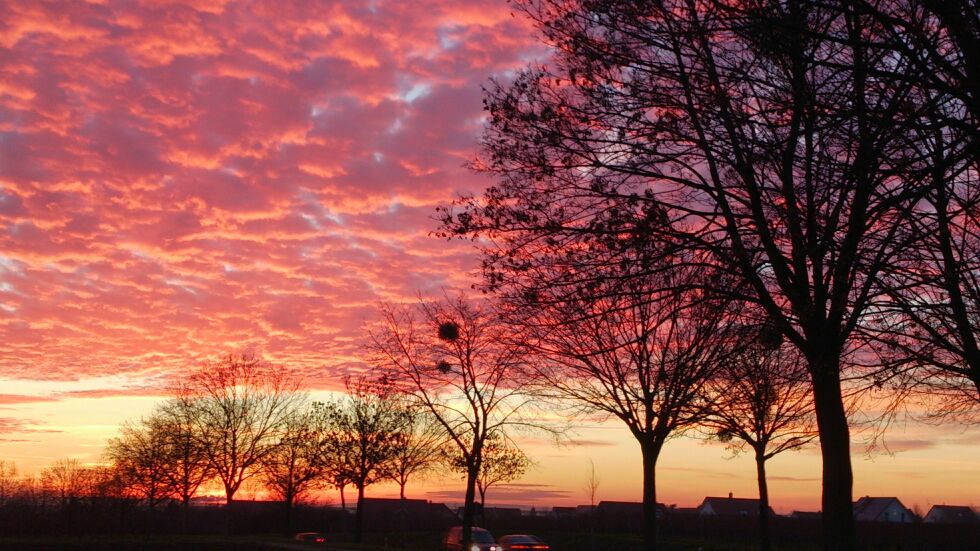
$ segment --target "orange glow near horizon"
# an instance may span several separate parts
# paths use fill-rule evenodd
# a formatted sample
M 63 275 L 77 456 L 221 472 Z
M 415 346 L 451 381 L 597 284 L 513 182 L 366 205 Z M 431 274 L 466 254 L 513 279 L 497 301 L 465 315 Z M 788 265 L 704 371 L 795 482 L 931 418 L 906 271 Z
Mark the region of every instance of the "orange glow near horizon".
M 205 359 L 249 349 L 301 376 L 314 396 L 340 388 L 342 374 L 359 371 L 366 326 L 375 320 L 378 301 L 406 302 L 447 289 L 467 289 L 477 276 L 478 259 L 470 244 L 432 238 L 434 207 L 489 183 L 462 166 L 474 155 L 483 119 L 480 87 L 492 76 L 503 77 L 545 52 L 504 0 L 320 3 L 306 1 L 119 3 L 85 1 L 51 4 L 0 0 L 0 223 L 0 458 L 32 474 L 64 456 L 95 464 L 121 422 L 146 413 L 159 401 L 162 387 Z M 932 504 L 980 505 L 980 438 L 975 427 L 923 427 L 912 423 L 889 432 L 892 454 L 864 455 L 860 443 L 854 444 L 855 495 L 894 495 L 924 511 Z M 584 488 L 590 459 L 600 479 L 598 500 L 640 500 L 640 451 L 625 429 L 613 422 L 583 424 L 563 446 L 529 434 L 522 442 L 537 466 L 521 481 L 490 490 L 489 502 L 539 508 L 588 503 Z M 754 468 L 748 456 L 729 459 L 723 447 L 680 437 L 667 445 L 658 468 L 659 501 L 693 508 L 707 495 L 756 496 Z M 770 464 L 770 493 L 777 512 L 820 509 L 820 460 L 815 449 L 777 456 Z M 453 475 L 410 483 L 409 496 L 453 503 L 461 501 L 461 482 Z M 369 487 L 368 496 L 397 496 L 395 486 Z

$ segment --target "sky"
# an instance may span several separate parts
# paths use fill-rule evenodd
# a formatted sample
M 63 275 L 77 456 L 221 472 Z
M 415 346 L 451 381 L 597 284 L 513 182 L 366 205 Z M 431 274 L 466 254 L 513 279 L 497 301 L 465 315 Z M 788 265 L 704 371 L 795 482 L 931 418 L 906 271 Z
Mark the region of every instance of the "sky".
M 501 0 L 313 2 L 307 1 L 44 1 L 0 1 L 0 457 L 31 473 L 64 456 L 97 463 L 104 443 L 121 422 L 152 410 L 167 382 L 219 355 L 250 349 L 300 375 L 315 396 L 339 388 L 341 374 L 360 368 L 361 344 L 379 302 L 406 302 L 447 289 L 466 289 L 477 280 L 479 258 L 470 244 L 436 239 L 435 209 L 462 193 L 477 193 L 492 182 L 464 167 L 476 154 L 483 119 L 481 87 L 547 55 L 529 26 Z M 896 495 L 908 504 L 980 504 L 980 433 L 963 427 L 928 427 L 912 423 L 889 431 L 890 453 L 864 454 L 859 435 L 855 435 L 855 495 Z M 489 493 L 488 501 L 537 507 L 585 503 L 590 460 L 600 479 L 598 499 L 640 500 L 640 453 L 626 431 L 614 423 L 583 423 L 562 447 L 532 434 L 521 439 L 537 466 L 522 480 Z M 660 464 L 660 501 L 693 507 L 706 495 L 755 496 L 754 468 L 747 457 L 728 459 L 724 448 L 685 437 L 669 443 Z M 819 508 L 820 455 L 813 449 L 773 459 L 771 493 L 777 511 Z M 409 495 L 458 502 L 460 481 L 451 477 L 421 481 Z M 384 485 L 374 495 L 395 495 L 396 489 Z

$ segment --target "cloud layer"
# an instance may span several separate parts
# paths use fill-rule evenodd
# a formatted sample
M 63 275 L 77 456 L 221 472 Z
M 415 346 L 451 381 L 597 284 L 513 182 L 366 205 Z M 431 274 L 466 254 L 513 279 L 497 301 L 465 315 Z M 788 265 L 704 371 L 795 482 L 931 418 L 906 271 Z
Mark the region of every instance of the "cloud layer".
M 446 286 L 465 286 L 475 263 L 470 247 L 432 239 L 434 206 L 487 183 L 461 166 L 473 155 L 482 122 L 480 86 L 492 75 L 504 75 L 540 53 L 524 23 L 511 16 L 504 1 L 353 2 L 265 1 L 131 2 L 94 0 L 86 2 L 0 2 L 0 377 L 64 380 L 121 373 L 150 383 L 214 355 L 250 348 L 300 371 L 316 385 L 329 385 L 329 374 L 355 361 L 361 328 L 379 300 L 402 300 Z

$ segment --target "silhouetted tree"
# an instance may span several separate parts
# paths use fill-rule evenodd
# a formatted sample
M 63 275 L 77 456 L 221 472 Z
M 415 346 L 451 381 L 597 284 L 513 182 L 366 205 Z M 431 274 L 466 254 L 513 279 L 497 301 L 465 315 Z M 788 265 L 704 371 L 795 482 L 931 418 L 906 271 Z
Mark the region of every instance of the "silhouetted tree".
M 405 499 L 405 489 L 411 477 L 421 475 L 438 468 L 441 464 L 443 444 L 446 438 L 443 428 L 428 411 L 410 408 L 406 408 L 403 412 L 404 425 L 396 437 L 397 442 L 391 464 L 391 477 L 399 486 L 401 500 Z
M 210 469 L 220 481 L 225 491 L 226 503 L 230 506 L 242 483 L 257 474 L 259 462 L 276 449 L 281 431 L 291 410 L 300 399 L 295 381 L 289 378 L 283 369 L 272 365 L 253 355 L 230 355 L 219 362 L 209 362 L 191 376 L 187 384 L 188 403 L 194 407 L 195 434 L 207 458 Z
M 481 507 L 485 512 L 485 495 L 490 488 L 500 483 L 516 481 L 523 477 L 531 465 L 531 461 L 521 449 L 512 444 L 508 445 L 503 436 L 499 434 L 493 434 L 487 440 L 484 447 L 480 472 L 477 478 L 477 486 Z
M 442 450 L 446 439 L 444 429 L 428 411 L 406 406 L 403 411 L 403 424 L 396 438 L 395 451 L 391 463 L 391 479 L 399 485 L 400 508 L 399 519 L 403 542 L 406 538 L 405 512 L 406 487 L 410 478 L 424 475 L 442 466 Z
M 16 466 L 12 461 L 4 460 L 0 460 L 0 507 L 4 507 L 13 495 L 17 485 L 17 470 Z
M 510 345 L 511 335 L 488 305 L 459 297 L 436 302 L 421 302 L 415 307 L 398 308 L 382 306 L 382 327 L 372 334 L 374 365 L 389 375 L 393 383 L 413 405 L 431 413 L 444 430 L 448 444 L 467 466 L 462 525 L 462 543 L 467 550 L 471 540 L 477 479 L 482 464 L 483 448 L 490 435 L 527 422 L 520 414 L 527 402 L 521 377 L 524 356 L 519 348 Z
M 40 480 L 43 488 L 58 498 L 62 507 L 87 496 L 92 488 L 93 474 L 92 470 L 84 466 L 76 458 L 67 458 L 58 460 L 41 471 Z
M 702 271 L 683 264 L 617 280 L 601 271 L 592 270 L 590 280 L 579 284 L 502 295 L 510 307 L 507 320 L 525 331 L 526 350 L 535 360 L 532 365 L 538 395 L 555 399 L 570 407 L 570 412 L 613 417 L 624 423 L 641 448 L 642 458 L 644 533 L 646 544 L 654 549 L 657 539 L 656 463 L 667 440 L 701 423 L 712 406 L 707 386 L 725 360 L 742 346 L 734 331 L 737 321 L 734 308 L 727 299 L 711 296 L 700 289 Z M 650 258 L 640 254 L 616 273 L 623 274 L 649 266 Z M 581 254 L 603 254 L 597 247 Z
M 204 439 L 199 437 L 198 408 L 195 403 L 196 399 L 185 389 L 178 388 L 172 397 L 155 409 L 152 415 L 153 423 L 161 428 L 166 437 L 166 451 L 170 467 L 164 474 L 168 477 L 175 496 L 181 502 L 181 532 L 187 532 L 191 500 L 196 494 L 200 486 L 212 476 L 213 472 L 209 463 L 209 455 L 206 449 Z
M 327 434 L 324 426 L 320 421 L 317 408 L 306 410 L 298 407 L 288 413 L 279 432 L 278 444 L 259 461 L 262 477 L 267 487 L 283 500 L 286 510 L 286 527 L 292 530 L 292 515 L 295 501 L 323 480 L 328 454 L 324 452 L 327 444 Z
M 689 2 L 527 0 L 514 2 L 535 24 L 555 54 L 544 65 L 528 68 L 509 83 L 492 86 L 485 99 L 491 122 L 484 136 L 485 157 L 474 166 L 499 177 L 482 198 L 463 199 L 461 212 L 446 212 L 445 233 L 483 238 L 488 285 L 532 285 L 529 267 L 544 262 L 564 264 L 562 252 L 588 249 L 594 242 L 631 231 L 696 252 L 690 261 L 734 274 L 738 282 L 728 292 L 759 303 L 774 325 L 805 356 L 812 383 L 823 462 L 823 505 L 826 549 L 849 550 L 855 548 L 849 426 L 842 395 L 842 358 L 851 350 L 853 333 L 879 290 L 878 276 L 916 237 L 907 231 L 916 204 L 929 191 L 928 162 L 910 140 L 909 132 L 924 125 L 928 108 L 941 101 L 920 87 L 925 68 L 900 56 L 888 45 L 893 29 L 856 3 L 770 0 Z M 573 275 L 583 282 L 591 277 L 587 264 Z M 564 284 L 546 279 L 536 286 Z
M 171 462 L 168 427 L 158 422 L 157 418 L 152 417 L 125 423 L 120 427 L 118 436 L 108 441 L 105 453 L 122 484 L 130 494 L 145 502 L 152 511 L 160 502 L 175 496 L 175 489 L 172 484 L 171 472 L 174 467 Z
M 364 489 L 368 486 L 392 477 L 393 462 L 400 440 L 399 435 L 405 425 L 405 414 L 392 395 L 393 389 L 385 383 L 377 383 L 364 379 L 347 378 L 346 383 L 347 395 L 340 399 L 322 404 L 320 411 L 327 429 L 325 437 L 326 451 L 329 455 L 328 461 L 334 462 L 344 481 L 349 481 L 358 491 L 355 525 L 355 541 L 362 542 L 363 530 Z
M 752 337 L 752 344 L 733 357 L 727 359 L 710 383 L 714 398 L 710 415 L 703 421 L 703 425 L 719 440 L 726 443 L 733 453 L 738 453 L 747 447 L 752 450 L 756 466 L 759 495 L 760 548 L 764 551 L 771 550 L 769 497 L 765 463 L 778 454 L 803 447 L 818 437 L 805 363 L 795 348 L 780 344 L 770 345 Z

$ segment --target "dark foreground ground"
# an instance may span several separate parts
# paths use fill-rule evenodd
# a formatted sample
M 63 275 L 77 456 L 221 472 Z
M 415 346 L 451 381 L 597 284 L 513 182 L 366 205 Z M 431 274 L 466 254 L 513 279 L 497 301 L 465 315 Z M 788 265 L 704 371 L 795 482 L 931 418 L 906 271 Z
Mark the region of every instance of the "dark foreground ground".
M 288 537 L 262 536 L 115 536 L 0 537 L 0 551 L 52 551 L 59 550 L 136 551 L 255 551 L 323 549 L 334 551 L 440 551 L 441 534 L 434 532 L 408 533 L 405 546 L 399 543 L 403 538 L 394 534 L 368 534 L 361 545 L 345 541 L 333 541 L 327 546 L 298 542 Z M 538 533 L 550 544 L 553 551 L 640 551 L 641 537 L 631 534 L 596 534 L 594 542 L 588 533 Z M 713 541 L 706 539 L 664 537 L 662 551 L 748 551 L 756 549 L 757 545 L 751 541 Z M 776 550 L 787 550 L 813 551 L 816 547 L 803 547 L 781 548 L 777 545 Z

